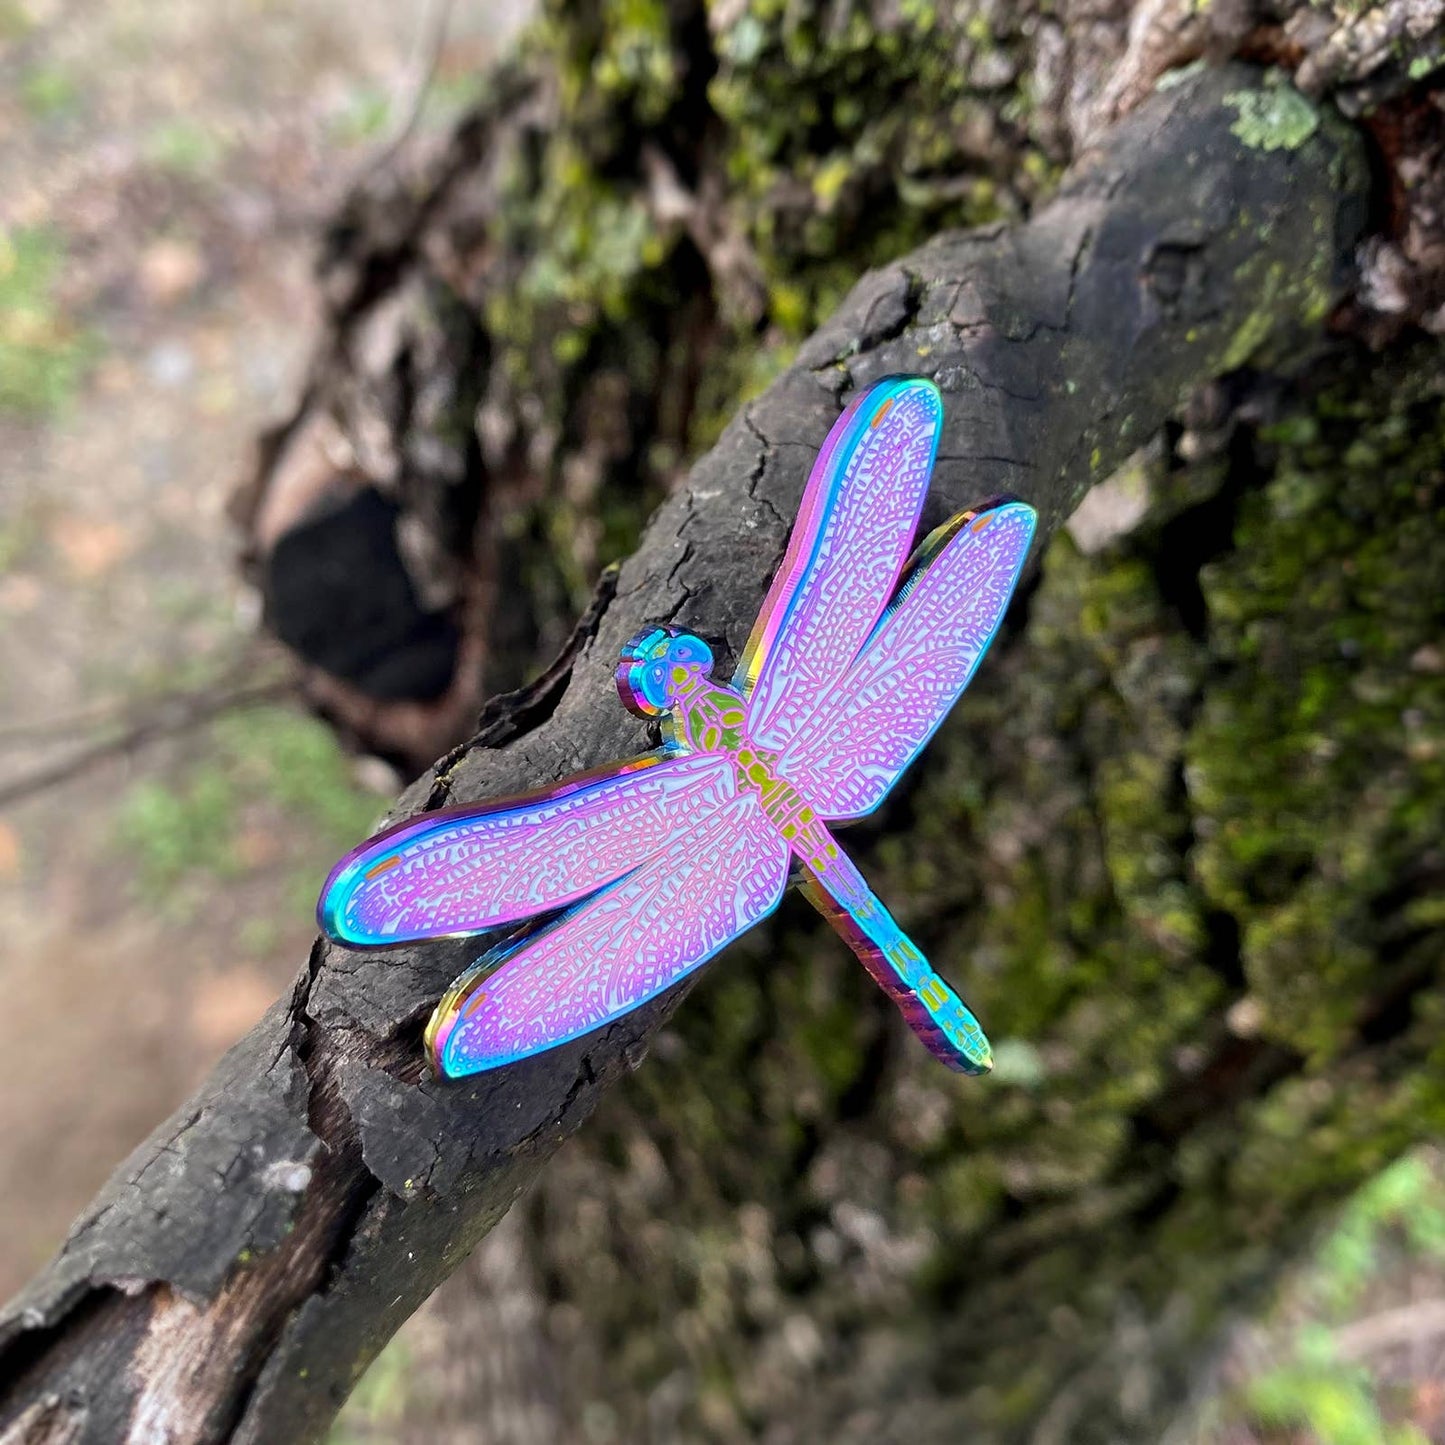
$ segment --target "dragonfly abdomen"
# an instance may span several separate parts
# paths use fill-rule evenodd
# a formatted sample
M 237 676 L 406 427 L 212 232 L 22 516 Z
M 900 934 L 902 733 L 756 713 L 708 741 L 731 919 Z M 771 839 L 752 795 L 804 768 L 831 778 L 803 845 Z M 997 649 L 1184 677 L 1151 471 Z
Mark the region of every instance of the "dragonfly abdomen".
M 992 1053 L 986 1037 L 971 1011 L 928 962 L 869 887 L 849 858 L 833 842 L 820 822 L 812 830 L 828 840 L 819 854 L 815 844 L 812 857 L 800 852 L 805 871 L 804 895 L 834 924 L 872 976 L 894 1000 L 909 1023 L 932 1053 L 951 1068 L 964 1073 L 985 1073 L 992 1067 Z
M 830 917 L 878 983 L 889 993 L 928 1048 L 951 1068 L 980 1074 L 991 1068 L 992 1058 L 988 1041 L 970 1011 L 930 965 L 877 898 L 802 793 L 778 773 L 779 753 L 753 745 L 746 737 L 746 702 L 732 690 L 696 680 L 680 687 L 677 718 L 689 746 L 732 757 L 738 792 L 757 791 L 765 816 L 802 863 L 809 880 L 803 891 Z
M 802 840 L 805 844 L 812 841 L 809 836 L 817 816 L 796 789 L 782 779 L 773 777 L 759 788 L 765 814 L 785 839 L 792 845 Z

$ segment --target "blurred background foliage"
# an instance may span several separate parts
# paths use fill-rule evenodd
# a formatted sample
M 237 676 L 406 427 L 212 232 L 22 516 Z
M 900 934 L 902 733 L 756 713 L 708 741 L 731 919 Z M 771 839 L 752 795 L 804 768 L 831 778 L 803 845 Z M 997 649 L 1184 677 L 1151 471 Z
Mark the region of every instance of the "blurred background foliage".
M 437 13 L 383 4 L 9 2 L 0 5 L 0 790 L 0 921 L 6 932 L 0 1104 L 0 1286 L 8 1293 L 45 1260 L 85 1197 L 289 983 L 310 938 L 316 886 L 337 854 L 374 825 L 397 783 L 394 773 L 345 755 L 331 729 L 296 702 L 293 665 L 256 637 L 257 601 L 239 579 L 226 504 L 258 432 L 295 394 L 318 317 L 312 274 L 316 235 L 332 208 L 416 109 L 419 135 L 438 137 L 477 92 L 487 59 L 515 22 L 496 5 L 452 6 L 445 55 L 432 54 Z M 69 1064 L 58 1069 L 53 1044 L 57 996 L 95 1000 L 67 1024 Z

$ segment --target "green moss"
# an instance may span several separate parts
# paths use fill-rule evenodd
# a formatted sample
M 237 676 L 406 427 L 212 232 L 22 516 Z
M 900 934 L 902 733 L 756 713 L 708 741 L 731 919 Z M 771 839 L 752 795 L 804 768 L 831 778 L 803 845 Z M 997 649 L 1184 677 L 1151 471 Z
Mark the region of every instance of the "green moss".
M 214 129 L 191 119 L 182 117 L 158 124 L 145 136 L 144 147 L 147 162 L 186 178 L 203 178 L 214 174 L 225 158 L 226 143 Z
M 27 113 L 34 119 L 42 122 L 64 120 L 77 113 L 81 102 L 81 89 L 69 69 L 50 63 L 41 63 L 27 69 L 21 77 L 19 91 Z
M 325 842 L 345 845 L 365 832 L 378 812 L 375 798 L 357 787 L 331 731 L 312 717 L 280 707 L 262 707 L 233 715 L 218 722 L 215 734 L 221 756 L 232 767 L 242 788 L 268 797 L 298 824 L 316 828 Z
M 1217 651 L 1235 665 L 1228 683 L 1211 691 L 1189 749 L 1190 791 L 1207 830 L 1194 859 L 1197 874 L 1213 899 L 1248 917 L 1245 963 L 1274 1028 L 1302 1048 L 1327 1053 L 1376 958 L 1378 930 L 1365 901 L 1382 894 L 1445 819 L 1431 800 L 1445 784 L 1445 680 L 1412 664 L 1438 632 L 1441 616 L 1432 579 L 1444 564 L 1434 489 L 1445 467 L 1445 426 L 1429 389 L 1407 376 L 1388 400 L 1331 391 L 1320 398 L 1316 416 L 1272 432 L 1279 453 L 1273 481 L 1243 503 L 1236 535 L 1242 550 L 1234 569 L 1207 568 L 1202 585 L 1217 626 Z
M 1294 337 L 1280 338 L 1279 316 L 1293 313 L 1300 315 L 1303 325 L 1313 329 L 1325 318 L 1336 297 L 1329 272 L 1330 260 L 1327 252 L 1323 249 L 1292 268 L 1276 262 L 1263 268 L 1251 261 L 1239 279 L 1246 294 L 1258 295 L 1259 303 L 1245 318 L 1226 345 L 1217 365 L 1220 371 L 1233 371 L 1250 363 L 1267 364 L 1294 345 Z
M 1445 1255 L 1445 1213 L 1439 1206 L 1441 1179 L 1438 1159 L 1416 1153 L 1389 1166 L 1355 1196 L 1300 1278 L 1288 1290 L 1272 1342 L 1264 1336 L 1252 1346 L 1248 1380 L 1215 1402 L 1200 1430 L 1200 1439 L 1239 1430 L 1295 1433 L 1304 1428 L 1323 1445 L 1421 1445 L 1424 1439 L 1413 1427 L 1398 1425 L 1398 1387 L 1385 1371 L 1344 1355 L 1337 1347 L 1336 1327 L 1348 1323 L 1361 1308 L 1369 1309 L 1367 1291 L 1385 1277 L 1437 1267 Z
M 224 771 L 207 767 L 178 787 L 150 780 L 133 786 L 124 801 L 119 820 L 118 841 L 138 866 L 143 886 L 159 895 L 192 870 L 203 870 L 224 877 L 233 875 L 240 868 L 233 849 L 238 825 L 238 795 Z
M 1271 302 L 1268 298 L 1244 320 L 1232 338 L 1224 357 L 1223 366 L 1224 371 L 1235 370 L 1245 365 L 1276 328 L 1275 314 L 1270 308 Z
M 1225 103 L 1238 111 L 1238 118 L 1231 127 L 1231 132 L 1250 148 L 1265 151 L 1299 149 L 1316 131 L 1321 123 L 1319 113 L 1313 103 L 1276 73 L 1272 73 L 1267 88 L 1234 92 L 1225 96 Z
M 375 84 L 363 83 L 350 88 L 342 107 L 329 124 L 329 131 L 334 141 L 342 145 L 354 145 L 379 137 L 391 123 L 392 97 L 386 88 Z M 203 153 L 197 153 L 200 164 L 203 168 L 211 160 Z
M 378 809 L 375 798 L 356 787 L 331 730 L 315 718 L 278 707 L 263 707 L 222 718 L 211 731 L 211 745 L 204 760 L 176 767 L 175 777 L 138 783 L 124 796 L 116 821 L 116 840 L 143 893 L 182 916 L 195 904 L 194 891 L 185 886 L 200 873 L 229 879 L 241 876 L 252 866 L 245 851 L 244 824 L 268 807 L 284 824 L 287 841 L 307 844 L 318 860 L 345 849 L 371 829 Z M 303 917 L 314 904 L 315 877 L 305 867 L 296 872 L 295 911 Z
M 98 347 L 93 337 L 63 313 L 56 296 L 63 257 L 57 239 L 44 229 L 27 228 L 8 233 L 0 231 L 0 410 L 27 416 L 43 415 L 64 409 L 72 400 Z

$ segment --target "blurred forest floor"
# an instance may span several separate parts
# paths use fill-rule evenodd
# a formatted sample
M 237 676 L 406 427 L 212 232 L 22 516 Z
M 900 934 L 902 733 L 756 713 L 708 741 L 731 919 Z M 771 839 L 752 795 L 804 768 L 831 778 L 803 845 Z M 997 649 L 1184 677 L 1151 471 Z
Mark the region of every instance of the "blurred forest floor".
M 324 727 L 280 700 L 194 725 L 195 717 L 239 692 L 284 687 L 286 664 L 254 643 L 254 601 L 238 583 L 224 503 L 256 432 L 285 406 L 302 379 L 316 303 L 309 272 L 319 224 L 350 180 L 386 150 L 431 75 L 415 129 L 438 134 L 474 93 L 475 78 L 514 26 L 518 5 L 462 0 L 450 7 L 444 50 L 435 56 L 437 7 L 372 0 L 0 0 L 0 789 L 117 741 L 136 723 L 178 729 L 160 743 L 108 757 L 0 813 L 0 981 L 0 1291 L 8 1295 L 58 1244 L 69 1221 L 121 1157 L 184 1097 L 290 980 L 309 943 L 315 891 L 336 853 L 368 830 L 397 781 L 384 775 L 365 788 Z
M 344 760 L 326 730 L 284 699 L 285 662 L 254 642 L 254 600 L 237 582 L 224 502 L 256 430 L 285 406 L 300 383 L 316 304 L 308 273 L 318 224 L 360 168 L 375 163 L 409 115 L 431 63 L 433 8 L 335 0 L 0 1 L 0 791 L 97 747 L 106 756 L 0 813 L 0 1181 L 0 1289 L 9 1294 L 57 1245 L 68 1222 L 121 1156 L 179 1101 L 290 980 L 311 936 L 314 890 L 335 855 L 368 829 L 395 782 Z M 1266 1323 L 1241 1331 L 1220 1368 L 1221 1391 L 1181 1441 L 1407 1445 L 1445 1438 L 1445 1175 L 1436 1157 L 1414 1157 L 1392 1168 L 1358 1199 Z M 403 1441 L 407 1409 L 430 1388 L 467 1392 L 457 1345 L 478 1305 L 464 1273 L 386 1351 L 337 1428 L 337 1441 Z M 505 42 L 525 5 L 457 0 L 416 126 L 424 139 L 465 105 L 486 58 Z M 509 1243 L 502 1229 L 468 1269 L 496 1272 Z M 568 1438 L 611 1441 L 605 1406 Z M 169 732 L 140 748 L 117 746 L 137 722 Z M 454 1440 L 479 1440 L 459 1399 Z M 274 686 L 277 696 L 241 709 L 226 701 Z

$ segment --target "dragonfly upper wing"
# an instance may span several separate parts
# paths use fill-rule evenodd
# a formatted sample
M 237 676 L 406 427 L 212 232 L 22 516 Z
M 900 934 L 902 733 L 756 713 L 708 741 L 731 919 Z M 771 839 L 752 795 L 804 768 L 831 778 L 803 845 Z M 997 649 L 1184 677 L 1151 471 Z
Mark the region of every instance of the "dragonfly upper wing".
M 361 946 L 474 933 L 572 903 L 628 872 L 658 853 L 677 830 L 733 800 L 736 791 L 733 768 L 718 754 L 677 756 L 655 751 L 600 775 L 570 780 L 561 787 L 500 802 L 428 813 L 388 830 L 349 853 L 332 870 L 318 904 L 318 922 L 333 939 Z
M 551 923 L 498 946 L 458 980 L 438 1008 L 427 1034 L 437 1070 L 456 1077 L 500 1066 L 591 1031 L 651 999 L 711 957 L 728 942 L 774 909 L 786 887 L 789 849 L 764 814 L 756 791 L 739 795 L 676 836 L 652 860 Z
M 761 747 L 780 750 L 804 729 L 815 706 L 838 684 L 885 608 L 911 547 L 933 466 L 942 407 L 938 389 L 927 379 L 891 378 L 868 388 L 846 409 L 830 431 L 811 472 L 793 532 L 738 669 L 734 683 L 750 698 L 748 734 Z
M 876 808 L 952 707 L 986 651 L 1003 616 L 1028 553 L 1036 518 L 1035 510 L 1021 502 L 1010 502 L 973 514 L 961 514 L 926 538 L 905 582 L 841 685 L 779 762 L 779 770 L 824 818 L 841 819 L 860 817 Z

